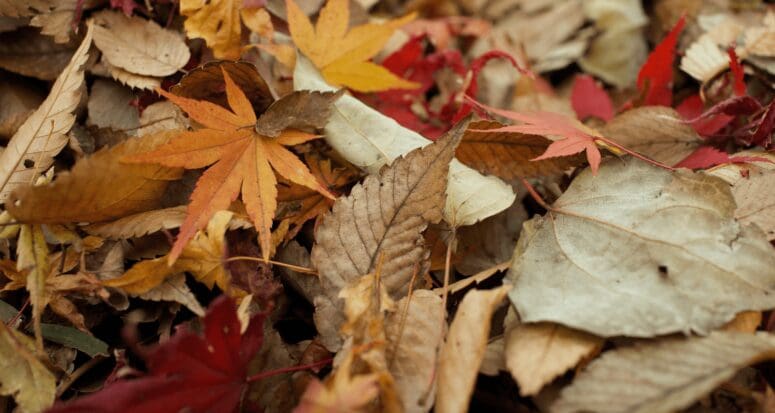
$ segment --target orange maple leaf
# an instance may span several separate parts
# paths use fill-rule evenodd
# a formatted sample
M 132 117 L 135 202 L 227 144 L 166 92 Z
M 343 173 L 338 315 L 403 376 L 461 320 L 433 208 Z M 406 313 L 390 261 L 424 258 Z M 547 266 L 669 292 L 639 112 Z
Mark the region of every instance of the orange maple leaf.
M 173 263 L 196 231 L 204 228 L 215 213 L 220 210 L 226 210 L 241 192 L 246 209 L 257 230 L 264 260 L 269 258 L 272 222 L 277 208 L 277 179 L 273 170 L 288 180 L 316 191 L 331 199 L 335 198 L 325 187 L 321 185 L 300 160 L 284 146 L 298 145 L 319 136 L 291 129 L 286 130 L 273 139 L 259 134 L 254 130 L 257 119 L 249 100 L 224 70 L 227 100 L 231 111 L 210 102 L 185 98 L 157 89 L 157 91 L 182 109 L 194 120 L 206 127 L 202 129 L 182 132 L 163 145 L 152 151 L 125 158 L 127 162 L 152 163 L 189 169 L 198 169 L 211 165 L 199 179 L 191 196 L 184 221 L 169 256 L 169 263 Z
M 400 78 L 382 66 L 368 61 L 379 52 L 397 28 L 414 19 L 414 14 L 382 24 L 368 23 L 355 27 L 348 31 L 349 19 L 349 0 L 329 0 L 320 12 L 316 27 L 313 26 L 309 19 L 293 0 L 286 1 L 289 28 L 294 44 L 313 62 L 327 82 L 335 86 L 345 86 L 361 92 L 369 92 L 393 89 L 414 89 L 421 85 Z

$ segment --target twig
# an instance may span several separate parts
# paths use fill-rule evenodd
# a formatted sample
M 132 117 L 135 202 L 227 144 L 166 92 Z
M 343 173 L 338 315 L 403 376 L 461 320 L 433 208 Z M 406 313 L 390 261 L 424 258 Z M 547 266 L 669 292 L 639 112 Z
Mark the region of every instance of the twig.
M 245 256 L 234 256 L 228 258 L 224 260 L 224 262 L 243 261 L 251 261 L 275 265 L 288 268 L 301 273 L 305 273 L 313 275 L 319 274 L 314 270 L 310 268 L 295 265 L 276 261 L 272 260 L 255 257 Z
M 321 367 L 327 365 L 333 361 L 333 358 L 327 358 L 310 364 L 298 366 L 294 366 L 277 369 L 258 373 L 254 375 L 248 377 L 246 380 L 247 383 L 251 383 L 257 381 L 277 375 L 292 372 L 299 371 Z
M 106 357 L 99 355 L 97 355 L 82 365 L 78 368 L 71 374 L 67 376 L 62 380 L 57 388 L 56 393 L 57 398 L 61 397 L 64 392 L 79 378 L 98 363 Z

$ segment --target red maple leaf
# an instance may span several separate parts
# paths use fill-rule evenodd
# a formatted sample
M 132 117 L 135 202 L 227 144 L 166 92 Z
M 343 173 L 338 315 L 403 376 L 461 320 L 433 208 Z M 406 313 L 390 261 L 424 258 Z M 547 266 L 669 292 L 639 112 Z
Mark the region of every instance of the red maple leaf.
M 646 61 L 640 69 L 637 80 L 637 86 L 644 94 L 643 105 L 649 105 L 672 106 L 673 66 L 675 58 L 675 51 L 678 38 L 685 25 L 685 15 L 682 15 L 675 25 L 664 39 L 655 48 L 649 55 Z
M 702 97 L 698 94 L 694 94 L 685 99 L 676 107 L 676 111 L 702 136 L 709 136 L 717 133 L 732 121 L 734 117 L 721 112 L 709 115 L 704 115 L 705 107 Z
M 187 412 L 234 412 L 239 405 L 245 388 L 252 379 L 248 377 L 248 363 L 260 349 L 263 341 L 263 325 L 265 314 L 259 314 L 253 317 L 245 333 L 241 335 L 234 302 L 226 296 L 221 296 L 213 302 L 203 320 L 203 335 L 198 334 L 185 327 L 179 329 L 170 340 L 154 348 L 144 356 L 148 370 L 148 375 L 132 380 L 120 380 L 110 384 L 97 393 L 68 402 L 55 405 L 47 413 L 69 413 L 84 412 L 97 413 L 140 412 L 148 413 Z
M 730 46 L 727 50 L 729 56 L 730 62 L 730 69 L 732 73 L 733 77 L 733 90 L 736 96 L 741 96 L 746 95 L 746 85 L 744 79 L 744 72 L 741 64 L 735 51 L 734 47 Z
M 571 96 L 571 104 L 578 118 L 582 120 L 592 116 L 608 121 L 612 119 L 615 113 L 611 99 L 605 91 L 595 80 L 592 76 L 584 74 L 576 76 L 572 87 Z
M 698 148 L 675 166 L 676 168 L 705 169 L 722 164 L 731 163 L 766 162 L 772 163 L 772 161 L 764 157 L 748 156 L 731 156 L 727 153 L 711 146 L 703 146 Z

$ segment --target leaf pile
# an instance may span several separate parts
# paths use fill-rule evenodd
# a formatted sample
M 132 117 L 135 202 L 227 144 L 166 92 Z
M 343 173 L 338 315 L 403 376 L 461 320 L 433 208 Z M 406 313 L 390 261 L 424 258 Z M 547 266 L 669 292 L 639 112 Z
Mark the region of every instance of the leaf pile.
M 775 10 L 766 2 L 701 2 L 685 0 L 558 1 L 189 0 L 0 0 L 0 279 L 0 406 L 14 412 L 411 412 L 768 412 L 775 406 L 775 248 L 775 142 Z

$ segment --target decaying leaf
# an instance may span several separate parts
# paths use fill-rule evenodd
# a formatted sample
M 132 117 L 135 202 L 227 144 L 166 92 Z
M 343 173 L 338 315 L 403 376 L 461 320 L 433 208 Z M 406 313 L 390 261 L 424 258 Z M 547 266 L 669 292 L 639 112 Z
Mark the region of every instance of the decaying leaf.
M 205 312 L 193 293 L 185 283 L 185 275 L 181 273 L 164 279 L 162 283 L 143 293 L 138 295 L 139 298 L 152 301 L 166 301 L 175 302 L 184 305 L 193 313 L 200 317 L 204 316 Z
M 350 162 L 373 173 L 377 173 L 381 167 L 412 150 L 426 145 L 431 142 L 418 134 L 401 126 L 393 120 L 377 112 L 351 96 L 344 95 L 334 104 L 335 110 L 325 128 L 325 140 Z M 444 218 L 447 222 L 457 226 L 469 225 L 502 211 L 512 204 L 516 196 L 510 186 L 495 177 L 482 175 L 454 160 L 450 165 Z M 297 62 L 294 75 L 294 89 L 301 90 L 336 91 L 326 83 L 308 60 L 300 56 Z
M 124 87 L 113 81 L 102 79 L 97 79 L 92 86 L 87 107 L 89 112 L 87 124 L 94 125 L 100 128 L 110 128 L 114 130 L 126 130 L 133 133 L 140 125 L 140 116 L 136 107 L 131 106 L 131 102 L 135 97 L 129 88 Z
M 51 223 L 98 222 L 118 218 L 135 213 L 154 209 L 160 206 L 160 197 L 171 180 L 180 178 L 182 170 L 178 168 L 168 168 L 156 165 L 123 164 L 119 161 L 125 156 L 144 152 L 167 140 L 171 132 L 163 132 L 141 139 L 130 139 L 114 147 L 102 150 L 77 162 L 70 171 L 60 174 L 54 182 L 38 186 L 23 186 L 14 191 L 6 208 L 21 222 Z
M 244 6 L 242 0 L 216 0 L 204 2 L 199 0 L 181 0 L 180 5 L 180 13 L 187 18 L 183 26 L 189 38 L 202 38 L 213 51 L 214 56 L 219 59 L 237 59 L 240 54 L 240 43 L 242 30 L 240 16 L 247 21 L 261 9 Z M 255 2 L 262 6 L 264 2 Z
M 0 137 L 7 140 L 13 135 L 24 122 L 37 108 L 45 98 L 45 94 L 31 87 L 30 82 L 25 82 L 18 78 L 10 75 L 0 76 Z
M 35 28 L 25 28 L 13 32 L 5 33 L 0 33 L 0 68 L 23 75 L 45 80 L 53 80 L 57 78 L 68 64 L 73 56 L 76 46 L 71 44 L 57 44 L 48 36 L 39 33 Z
M 190 71 L 177 84 L 170 88 L 170 92 L 178 96 L 199 100 L 206 100 L 224 107 L 228 106 L 227 96 L 224 87 L 224 77 L 222 73 L 226 72 L 233 81 L 246 95 L 257 112 L 264 113 L 274 100 L 273 95 L 266 82 L 252 63 L 241 61 L 215 61 L 209 62 Z
M 63 71 L 54 84 L 49 95 L 40 106 L 21 126 L 0 156 L 0 202 L 5 202 L 13 190 L 20 186 L 28 185 L 34 182 L 35 178 L 51 166 L 54 157 L 66 144 L 68 140 L 66 134 L 76 120 L 72 112 L 80 100 L 84 77 L 83 66 L 87 59 L 91 40 L 92 29 L 90 27 L 80 47 L 76 51 L 67 67 Z
M 206 231 L 199 231 L 185 247 L 179 257 L 172 266 L 168 265 L 168 258 L 164 257 L 142 261 L 136 264 L 120 277 L 102 281 L 105 286 L 120 288 L 129 294 L 138 295 L 145 294 L 160 285 L 167 279 L 179 273 L 189 272 L 199 281 L 211 289 L 216 285 L 223 291 L 238 296 L 245 294 L 231 285 L 230 276 L 224 265 L 224 256 L 226 252 L 224 240 L 225 231 L 232 216 L 231 212 L 221 211 L 216 213 L 208 224 Z
M 546 152 L 552 141 L 542 136 L 526 134 L 501 130 L 505 125 L 492 121 L 478 121 L 470 124 L 458 148 L 456 155 L 461 162 L 481 172 L 495 175 L 507 180 L 511 180 L 521 177 L 525 178 L 543 175 L 555 175 L 581 163 L 578 157 L 567 157 L 536 160 L 539 156 Z
M 741 164 L 727 164 L 708 170 L 709 174 L 725 180 L 731 185 L 731 190 L 737 205 L 734 216 L 742 223 L 753 223 L 760 227 L 766 233 L 768 241 L 775 239 L 775 193 L 772 189 L 772 183 L 775 176 L 775 164 L 768 162 L 752 162 Z M 768 159 L 775 162 L 775 157 L 769 153 L 756 151 L 737 152 L 736 156 L 758 157 L 764 160 Z
M 510 261 L 520 233 L 523 222 L 528 218 L 527 212 L 521 202 L 516 202 L 504 211 L 473 225 L 459 228 L 457 232 L 457 254 L 461 257 L 459 262 L 455 263 L 455 269 L 466 275 L 472 275 L 497 265 Z
M 518 322 L 506 331 L 505 351 L 506 365 L 520 387 L 520 394 L 524 396 L 536 395 L 544 386 L 563 373 L 577 365 L 580 361 L 589 356 L 602 347 L 603 340 L 592 335 L 552 323 L 523 324 Z
M 380 265 L 382 276 L 381 280 L 390 295 L 395 297 L 406 294 L 413 273 L 423 274 L 427 267 L 428 251 L 424 248 L 422 233 L 430 222 L 441 221 L 445 194 L 446 178 L 454 151 L 463 135 L 467 122 L 463 122 L 433 144 L 412 152 L 380 171 L 378 175 L 368 176 L 363 183 L 355 186 L 348 197 L 342 197 L 337 200 L 330 214 L 325 216 L 315 235 L 316 243 L 312 251 L 312 260 L 319 272 L 325 290 L 333 297 L 341 289 L 360 277 L 373 271 Z
M 429 290 L 416 290 L 409 296 L 404 298 L 396 303 L 396 311 L 388 316 L 385 321 L 385 330 L 388 341 L 387 355 L 388 367 L 396 382 L 396 390 L 407 413 L 422 413 L 430 410 L 434 401 L 435 391 L 436 354 L 443 341 L 446 325 L 443 319 L 444 313 L 441 296 Z
M 484 355 L 490 329 L 492 314 L 502 302 L 511 286 L 505 285 L 492 290 L 472 290 L 468 292 L 459 306 L 439 356 L 438 379 L 435 410 L 440 413 L 467 412 L 470 398 L 472 394 L 477 374 Z
M 256 132 L 266 137 L 278 137 L 285 129 L 292 128 L 297 129 L 324 128 L 331 114 L 334 102 L 342 95 L 343 90 L 336 93 L 324 92 L 297 91 L 282 97 L 275 102 L 257 119 L 255 127 Z
M 662 106 L 646 106 L 629 110 L 615 117 L 601 129 L 601 133 L 608 138 L 628 148 L 668 165 L 675 165 L 694 151 L 702 142 L 696 131 L 682 119 L 680 115 L 671 108 Z
M 0 322 L 0 394 L 13 397 L 19 407 L 19 412 L 30 413 L 40 413 L 50 407 L 54 402 L 56 390 L 56 380 L 54 376 L 37 358 L 33 352 L 34 346 L 30 338 L 14 330 Z
M 358 91 L 367 92 L 391 89 L 410 89 L 418 87 L 418 84 L 401 79 L 383 67 L 368 61 L 380 51 L 396 29 L 413 19 L 413 15 L 381 24 L 370 23 L 348 29 L 350 10 L 348 0 L 329 0 L 321 10 L 319 18 L 314 29 L 308 18 L 293 0 L 286 1 L 289 28 L 295 44 L 319 70 L 328 83 L 337 86 L 345 86 Z
M 634 160 L 616 160 L 605 164 L 596 178 L 586 171 L 581 173 L 545 216 L 533 219 L 524 225 L 510 274 L 516 285 L 510 296 L 524 322 L 551 321 L 606 337 L 621 335 L 646 337 L 677 332 L 707 332 L 724 324 L 741 311 L 775 308 L 775 255 L 763 232 L 754 226 L 741 224 L 734 219 L 735 204 L 726 183 L 716 178 L 683 170 L 671 172 Z
M 666 339 L 619 349 L 608 352 L 588 366 L 571 385 L 563 390 L 558 401 L 552 405 L 552 411 L 560 413 L 586 411 L 609 413 L 626 411 L 636 413 L 679 411 L 688 406 L 730 378 L 743 367 L 775 358 L 775 339 L 771 334 L 763 333 L 755 335 L 743 333 L 715 332 L 706 337 L 697 337 Z

